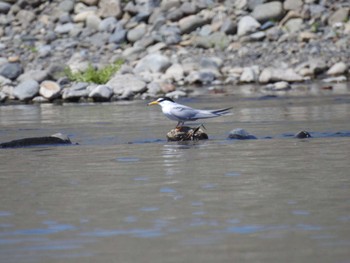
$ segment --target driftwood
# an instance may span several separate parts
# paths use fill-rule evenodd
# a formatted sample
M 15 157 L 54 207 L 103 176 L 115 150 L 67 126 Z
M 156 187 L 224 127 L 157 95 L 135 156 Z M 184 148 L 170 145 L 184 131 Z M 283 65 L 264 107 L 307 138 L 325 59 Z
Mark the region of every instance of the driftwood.
M 203 131 L 202 126 L 195 127 L 182 126 L 178 128 L 173 129 L 167 133 L 167 137 L 168 141 L 189 141 L 200 140 L 204 140 L 208 139 L 208 135 Z

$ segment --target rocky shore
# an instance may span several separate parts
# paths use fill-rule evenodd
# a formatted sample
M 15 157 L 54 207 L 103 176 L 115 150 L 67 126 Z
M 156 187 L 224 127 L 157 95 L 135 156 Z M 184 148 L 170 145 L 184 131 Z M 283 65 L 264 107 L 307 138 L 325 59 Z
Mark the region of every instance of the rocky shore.
M 145 99 L 165 94 L 170 97 L 188 96 L 191 85 L 207 86 L 236 85 L 247 83 L 259 83 L 272 90 L 289 89 L 293 83 L 320 79 L 326 82 L 348 81 L 350 61 L 350 2 L 346 0 L 291 0 L 277 1 L 255 0 L 218 1 L 210 0 L 136 0 L 132 1 L 114 0 L 0 0 L 0 102 L 18 101 L 31 102 L 75 101 L 108 101 L 138 98 Z M 119 71 L 103 84 L 70 80 L 66 73 L 68 67 L 72 73 L 86 71 L 89 66 L 100 69 L 119 61 L 124 61 Z

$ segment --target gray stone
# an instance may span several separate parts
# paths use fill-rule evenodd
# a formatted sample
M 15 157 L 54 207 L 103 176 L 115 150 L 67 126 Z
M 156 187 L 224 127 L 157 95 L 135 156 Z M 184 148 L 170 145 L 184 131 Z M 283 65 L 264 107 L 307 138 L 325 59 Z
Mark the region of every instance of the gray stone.
M 225 18 L 220 28 L 220 31 L 225 33 L 226 34 L 232 34 L 232 35 L 237 33 L 237 23 L 236 23 L 232 20 L 228 18 Z
M 247 67 L 243 68 L 243 71 L 240 77 L 240 82 L 243 83 L 247 83 L 256 82 L 258 79 L 259 71 L 259 67 L 257 66 L 253 67 Z
M 50 45 L 41 45 L 43 46 L 39 46 L 38 51 L 38 56 L 39 58 L 43 58 L 47 57 L 51 54 L 52 48 Z
M 99 3 L 99 13 L 100 17 L 104 18 L 108 17 L 112 17 L 121 18 L 122 14 L 123 14 L 120 0 L 112 0 L 114 1 L 108 0 L 100 0 Z
M 209 21 L 198 15 L 191 15 L 181 19 L 178 23 L 182 34 L 186 34 L 191 32 L 197 28 L 202 26 L 208 23 Z
M 254 10 L 255 7 L 262 4 L 266 2 L 266 0 L 248 0 L 248 4 L 247 2 L 248 8 L 250 10 Z
M 345 8 L 340 8 L 333 13 L 328 19 L 328 24 L 333 25 L 336 23 L 342 22 L 343 23 L 349 19 L 349 12 L 350 8 L 347 8 L 343 7 Z
M 29 70 L 27 71 L 26 71 L 17 78 L 18 81 L 21 82 L 25 81 L 26 80 L 32 79 L 40 83 L 46 79 L 48 78 L 48 71 L 46 70 Z
M 71 101 L 78 101 L 82 98 L 88 97 L 89 93 L 89 92 L 86 88 L 86 87 L 81 89 L 69 88 L 65 88 L 62 93 L 62 97 L 64 100 Z
M 35 13 L 31 10 L 25 10 L 21 9 L 17 14 L 16 17 L 19 22 L 24 25 L 27 25 L 34 21 L 36 17 Z
M 233 129 L 233 130 L 229 132 L 228 138 L 231 139 L 243 140 L 252 139 L 258 139 L 253 135 L 252 135 L 248 132 L 245 130 L 241 128 L 236 128 L 238 129 Z
M 21 73 L 22 75 L 23 69 L 20 63 L 6 63 L 0 67 L 0 75 L 1 75 L 6 78 L 13 80 L 15 80 Z
M 56 98 L 60 96 L 61 87 L 60 86 L 57 82 L 46 80 L 48 81 L 43 81 L 40 85 L 39 94 L 43 97 L 49 100 L 55 99 Z
M 250 16 L 244 16 L 239 20 L 238 27 L 238 33 L 237 31 L 238 36 L 241 36 L 255 32 L 261 25 L 261 24 L 252 17 Z
M 74 29 L 74 24 L 72 23 L 67 23 L 65 24 L 57 24 L 54 30 L 56 33 L 61 34 L 67 34 Z
M 95 31 L 99 30 L 99 28 L 101 21 L 100 17 L 93 13 L 91 14 L 89 14 L 86 18 L 86 27 L 90 29 Z
M 126 92 L 131 92 L 134 94 L 142 93 L 146 91 L 146 83 L 135 76 L 131 74 L 117 74 L 109 80 L 106 84 L 108 86 L 112 88 L 115 94 L 120 95 L 128 93 Z
M 160 84 L 158 83 L 160 82 L 156 82 L 154 81 L 148 84 L 147 85 L 147 94 L 152 97 L 156 97 L 158 94 L 162 93 L 162 89 Z
M 198 6 L 193 2 L 184 2 L 181 6 L 180 8 L 182 12 L 186 15 L 191 15 L 196 14 L 199 10 Z
M 150 54 L 141 59 L 137 64 L 134 69 L 135 73 L 139 73 L 142 72 L 147 71 L 155 73 L 160 72 L 164 72 L 171 64 L 169 58 L 163 55 L 155 53 L 156 54 Z
M 112 17 L 107 17 L 100 22 L 99 27 L 99 31 L 107 32 L 111 33 L 112 32 L 116 29 L 117 25 L 118 22 L 117 22 L 116 18 Z
M 303 6 L 303 1 L 301 0 L 286 0 L 283 4 L 283 8 L 286 10 L 301 10 Z
M 335 64 L 327 71 L 327 75 L 341 75 L 345 73 L 346 73 L 347 69 L 348 69 L 347 65 L 343 62 L 339 62 Z
M 288 31 L 292 33 L 293 33 L 301 31 L 303 24 L 303 19 L 301 18 L 292 18 L 294 19 L 290 19 L 286 22 L 285 26 Z
M 256 6 L 251 14 L 251 16 L 255 18 L 257 20 L 262 23 L 271 19 L 275 19 L 279 20 L 283 15 L 284 12 L 283 9 L 282 3 L 278 1 L 272 1 L 274 2 L 270 2 Z
M 294 82 L 298 82 L 303 81 L 303 77 L 298 74 L 292 69 L 285 69 L 269 68 L 265 68 L 261 73 L 259 77 L 259 82 L 262 83 L 274 82 L 281 81 Z
M 182 3 L 178 0 L 163 0 L 162 2 L 161 0 L 161 4 L 160 6 L 163 11 L 167 11 L 173 8 L 179 8 L 181 4 Z
M 165 79 L 172 80 L 177 82 L 183 79 L 184 77 L 184 71 L 182 66 L 180 65 L 182 64 L 175 63 L 168 68 L 165 73 Z
M 0 88 L 5 85 L 11 84 L 12 81 L 10 79 L 3 77 L 5 76 L 0 75 Z
M 7 100 L 8 96 L 7 94 L 1 91 L 0 92 L 0 101 L 1 103 Z
M 139 25 L 132 29 L 127 32 L 127 37 L 128 41 L 132 42 L 133 43 L 140 39 L 145 35 L 147 27 L 146 26 L 144 23 L 139 24 Z
M 0 14 L 6 14 L 10 11 L 11 7 L 11 5 L 7 3 L 4 2 L 0 2 Z
M 74 0 L 63 0 L 63 2 L 62 0 L 58 6 L 59 9 L 65 12 L 71 13 L 74 9 Z
M 126 41 L 126 37 L 127 31 L 122 28 L 118 26 L 114 32 L 109 38 L 109 42 L 112 43 L 118 44 L 122 43 Z
M 38 94 L 39 90 L 39 83 L 34 80 L 28 80 L 21 83 L 14 88 L 13 93 L 14 97 L 22 101 L 25 101 L 31 99 L 36 95 Z
M 109 101 L 113 94 L 113 89 L 106 85 L 99 85 L 96 87 L 90 92 L 89 97 L 93 98 L 95 102 L 96 101 Z

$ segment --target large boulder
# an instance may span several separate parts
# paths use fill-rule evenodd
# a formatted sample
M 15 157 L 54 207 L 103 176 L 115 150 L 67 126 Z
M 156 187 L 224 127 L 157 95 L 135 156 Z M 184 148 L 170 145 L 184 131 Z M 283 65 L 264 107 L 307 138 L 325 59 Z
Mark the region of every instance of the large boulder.
M 132 74 L 116 74 L 113 78 L 106 83 L 107 86 L 111 87 L 116 95 L 120 95 L 132 93 L 135 94 L 139 94 L 145 92 L 147 88 L 146 87 L 146 83 L 142 80 Z
M 13 96 L 22 101 L 25 101 L 31 99 L 36 95 L 38 94 L 39 90 L 39 85 L 37 81 L 33 80 L 26 80 L 15 87 L 13 91 Z

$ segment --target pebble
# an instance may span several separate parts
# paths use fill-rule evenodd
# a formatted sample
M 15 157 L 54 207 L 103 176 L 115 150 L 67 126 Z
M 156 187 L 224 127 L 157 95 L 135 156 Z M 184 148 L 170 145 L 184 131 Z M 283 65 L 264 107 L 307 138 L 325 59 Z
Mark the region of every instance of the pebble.
M 238 30 L 237 32 L 238 36 L 242 36 L 247 34 L 255 32 L 261 25 L 257 20 L 250 16 L 245 16 L 241 18 L 238 23 Z
M 127 32 L 127 40 L 133 43 L 139 40 L 145 35 L 146 31 L 146 25 L 143 23 L 141 23 L 141 24 L 132 29 Z

